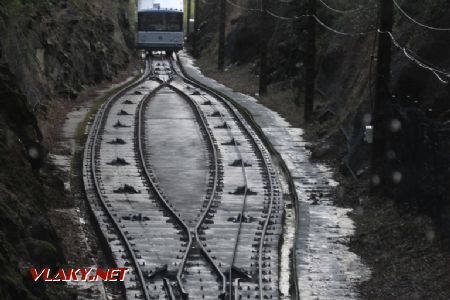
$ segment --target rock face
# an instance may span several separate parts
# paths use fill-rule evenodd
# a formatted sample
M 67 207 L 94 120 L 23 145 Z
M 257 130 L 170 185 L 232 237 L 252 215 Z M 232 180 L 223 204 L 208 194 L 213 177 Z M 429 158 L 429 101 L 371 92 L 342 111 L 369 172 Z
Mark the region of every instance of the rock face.
M 47 214 L 51 206 L 65 198 L 64 184 L 57 176 L 53 167 L 46 162 L 46 151 L 43 144 L 47 134 L 38 125 L 49 121 L 49 110 L 59 109 L 62 99 L 69 102 L 83 89 L 109 79 L 128 66 L 134 42 L 133 25 L 134 0 L 107 1 L 103 0 L 52 1 L 29 0 L 6 1 L 0 0 L 0 264 L 2 268 L 0 275 L 0 299 L 71 299 L 75 296 L 61 285 L 48 288 L 42 283 L 33 283 L 29 271 L 30 265 L 39 268 L 46 266 L 53 268 L 64 264 L 64 254 Z
M 19 85 L 33 107 L 44 108 L 53 94 L 74 98 L 83 87 L 97 83 L 105 79 L 110 79 L 120 70 L 128 66 L 130 51 L 134 42 L 132 12 L 133 4 L 128 1 L 23 1 L 24 4 L 11 4 L 2 9 L 0 29 L 2 55 L 1 60 L 7 62 L 12 72 L 19 81 Z
M 28 108 L 26 97 L 20 93 L 15 77 L 2 65 L 0 71 L 0 210 L 0 263 L 3 267 L 0 276 L 0 299 L 34 299 L 48 296 L 55 299 L 69 297 L 64 290 L 54 291 L 53 295 L 48 294 L 44 285 L 32 282 L 29 270 L 30 266 L 39 267 L 48 266 L 55 267 L 64 263 L 64 256 L 60 249 L 56 235 L 46 215 L 47 209 L 51 202 L 63 196 L 63 184 L 54 176 L 49 175 L 48 167 L 44 165 L 42 158 L 45 154 L 40 144 L 42 137 L 35 117 Z

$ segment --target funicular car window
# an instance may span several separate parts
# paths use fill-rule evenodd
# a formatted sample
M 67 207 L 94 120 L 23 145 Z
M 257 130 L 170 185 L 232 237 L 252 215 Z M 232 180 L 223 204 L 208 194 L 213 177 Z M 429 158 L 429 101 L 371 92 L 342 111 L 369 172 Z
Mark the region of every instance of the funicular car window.
M 167 30 L 170 31 L 182 31 L 182 20 L 183 22 L 182 14 L 180 13 L 167 13 L 166 17 L 167 19 Z
M 148 12 L 150 13 L 140 13 L 139 16 L 139 21 L 138 28 L 139 26 L 139 31 L 165 31 L 166 29 L 165 15 L 162 13 Z

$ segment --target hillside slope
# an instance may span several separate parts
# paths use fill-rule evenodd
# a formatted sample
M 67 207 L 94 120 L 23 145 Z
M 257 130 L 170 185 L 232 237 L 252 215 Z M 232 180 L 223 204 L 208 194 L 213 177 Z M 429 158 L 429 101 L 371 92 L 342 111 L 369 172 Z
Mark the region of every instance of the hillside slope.
M 360 286 L 361 296 L 366 299 L 449 299 L 450 277 L 446 271 L 450 257 L 449 246 L 450 224 L 450 84 L 441 82 L 435 74 L 413 62 L 411 56 L 420 57 L 423 62 L 444 71 L 450 69 L 450 32 L 433 30 L 414 23 L 398 9 L 394 8 L 395 23 L 392 34 L 399 46 L 410 49 L 410 58 L 397 46 L 392 47 L 392 78 L 389 84 L 392 96 L 386 109 L 392 112 L 388 144 L 387 193 L 377 197 L 370 197 L 368 189 L 371 179 L 369 166 L 371 145 L 364 141 L 365 126 L 370 124 L 375 91 L 377 7 L 379 1 L 371 0 L 346 1 L 342 0 L 317 0 L 317 44 L 315 115 L 312 124 L 303 124 L 303 108 L 306 49 L 306 18 L 288 19 L 308 13 L 303 1 L 268 1 L 268 10 L 282 18 L 269 16 L 268 29 L 265 33 L 269 47 L 269 84 L 267 96 L 259 97 L 261 103 L 278 112 L 293 125 L 305 128 L 307 138 L 311 143 L 312 157 L 334 167 L 340 186 L 336 192 L 336 202 L 340 205 L 354 208 L 353 218 L 357 226 L 355 235 L 349 246 L 373 269 L 372 278 Z M 239 91 L 253 95 L 258 92 L 259 55 L 259 0 L 230 0 L 227 5 L 226 72 L 217 72 L 218 6 L 209 2 L 200 9 L 200 53 L 198 63 L 204 73 Z M 424 24 L 434 27 L 449 28 L 450 3 L 444 0 L 430 1 L 397 1 L 404 11 Z
M 320 156 L 329 159 L 332 152 L 336 153 L 345 174 L 367 179 L 370 147 L 364 140 L 365 126 L 370 124 L 374 93 L 376 63 L 377 17 L 377 0 L 351 2 L 336 0 L 322 2 L 318 0 L 317 45 L 315 122 L 311 127 L 312 139 L 317 142 Z M 400 204 L 413 207 L 433 216 L 442 228 L 450 232 L 450 227 L 446 217 L 450 204 L 448 185 L 450 178 L 448 152 L 450 145 L 449 123 L 450 119 L 450 91 L 449 84 L 444 83 L 432 72 L 421 67 L 406 56 L 402 49 L 392 46 L 392 81 L 388 83 L 393 94 L 390 105 L 393 123 L 401 122 L 401 129 L 390 136 L 388 145 L 395 154 L 391 159 L 388 172 L 402 176 L 399 182 L 389 182 L 389 196 L 397 199 Z M 267 35 L 269 50 L 269 95 L 260 100 L 281 113 L 293 124 L 303 124 L 302 113 L 304 79 L 306 18 L 286 20 L 270 16 Z M 226 58 L 229 70 L 242 69 L 248 70 L 245 92 L 253 92 L 247 87 L 253 85 L 256 93 L 259 58 L 259 12 L 228 5 Z M 392 34 L 400 47 L 407 47 L 413 55 L 430 65 L 445 71 L 450 67 L 450 35 L 448 31 L 431 30 L 415 24 L 395 8 L 395 22 Z M 218 7 L 206 3 L 200 10 L 200 65 L 217 76 L 223 76 L 214 71 L 217 52 Z M 424 23 L 436 27 L 449 27 L 448 16 L 450 5 L 446 0 L 413 3 L 399 1 L 401 6 Z M 303 4 L 296 2 L 285 2 L 278 4 L 269 1 L 269 10 L 278 16 L 290 18 L 304 15 L 307 11 Z M 247 0 L 234 3 L 245 8 L 258 8 L 256 1 Z
M 134 39 L 132 28 L 134 1 L 97 1 L 79 0 L 57 1 L 23 0 L 8 1 L 0 0 L 0 198 L 0 262 L 2 269 L 0 276 L 0 299 L 70 299 L 75 296 L 62 285 L 52 285 L 51 289 L 31 281 L 29 267 L 49 266 L 53 268 L 65 264 L 65 255 L 47 213 L 52 207 L 66 198 L 64 184 L 58 177 L 57 172 L 45 157 L 49 148 L 54 146 L 55 136 L 66 109 L 82 90 L 111 78 L 129 65 Z

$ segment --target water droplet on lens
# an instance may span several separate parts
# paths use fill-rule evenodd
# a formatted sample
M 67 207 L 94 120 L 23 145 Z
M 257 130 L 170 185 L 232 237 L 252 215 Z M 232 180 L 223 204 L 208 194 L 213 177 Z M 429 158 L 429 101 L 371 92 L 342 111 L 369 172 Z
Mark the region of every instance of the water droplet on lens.
M 390 151 L 387 151 L 386 155 L 388 159 L 392 159 L 391 160 L 396 158 L 396 153 L 392 150 L 388 150 Z
M 39 156 L 39 150 L 35 147 L 30 147 L 28 150 L 28 155 L 33 159 L 37 159 Z
M 372 115 L 370 114 L 365 114 L 363 117 L 363 122 L 366 126 L 367 125 L 371 124 L 372 119 Z
M 402 125 L 401 126 L 401 122 L 397 119 L 393 119 L 390 124 L 390 128 L 392 132 L 396 132 L 400 130 Z
M 372 178 L 372 184 L 376 186 L 380 184 L 381 182 L 380 177 L 377 175 L 373 175 Z
M 396 183 L 400 183 L 402 179 L 402 173 L 398 171 L 394 171 L 392 175 L 393 182 Z

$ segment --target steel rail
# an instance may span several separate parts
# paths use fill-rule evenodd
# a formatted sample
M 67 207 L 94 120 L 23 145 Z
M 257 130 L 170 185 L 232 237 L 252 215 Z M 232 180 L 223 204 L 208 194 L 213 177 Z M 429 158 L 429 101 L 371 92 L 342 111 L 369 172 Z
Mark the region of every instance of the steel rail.
M 100 110 L 95 117 L 86 142 L 88 146 L 85 148 L 83 161 L 90 160 L 90 169 L 86 171 L 86 164 L 83 164 L 83 174 L 88 177 L 88 172 L 94 184 L 95 192 L 102 207 L 121 238 L 125 247 L 130 254 L 132 262 L 136 271 L 139 280 L 146 300 L 150 300 L 150 298 L 143 275 L 133 249 L 128 240 L 125 234 L 121 229 L 107 205 L 104 197 L 102 194 L 98 178 L 97 179 L 96 160 L 96 150 L 102 125 L 104 121 L 105 116 L 112 105 L 129 90 L 137 86 L 146 80 L 148 73 L 149 64 L 146 59 L 146 69 L 143 75 L 135 82 L 128 85 L 112 96 L 101 106 Z M 88 182 L 84 181 L 85 189 Z
M 294 181 L 291 173 L 288 167 L 284 161 L 281 155 L 275 148 L 270 141 L 264 134 L 263 130 L 257 123 L 251 113 L 244 107 L 232 99 L 224 93 L 213 89 L 218 95 L 234 104 L 237 108 L 253 126 L 253 128 L 257 133 L 260 138 L 272 154 L 276 157 L 279 164 L 283 172 L 287 178 L 290 193 L 293 198 L 293 204 L 296 210 L 295 217 L 295 236 L 298 236 L 299 225 L 299 210 L 298 197 Z M 293 250 L 292 261 L 293 285 L 294 285 L 295 300 L 300 300 L 300 291 L 297 278 L 298 278 L 297 263 L 296 247 L 296 243 L 294 241 L 292 252 Z M 206 86 L 188 75 L 180 61 L 179 65 L 184 76 L 201 86 Z M 177 55 L 178 62 L 180 60 Z
M 168 293 L 169 300 L 177 300 L 173 292 L 173 291 L 172 287 L 168 278 L 163 278 L 163 281 L 165 286 L 167 290 L 167 295 Z
M 186 73 L 183 66 L 180 62 L 177 55 L 178 63 L 180 69 L 183 74 L 178 76 L 183 77 L 183 80 L 205 91 L 214 97 L 222 102 L 236 118 L 239 122 L 242 128 L 246 131 L 248 135 L 251 139 L 258 150 L 262 157 L 261 158 L 264 164 L 267 173 L 270 186 L 270 202 L 269 206 L 268 215 L 265 221 L 259 247 L 258 265 L 259 285 L 259 299 L 263 299 L 263 292 L 262 269 L 262 251 L 264 247 L 264 243 L 269 221 L 272 213 L 274 198 L 274 183 L 271 176 L 271 171 L 269 167 L 268 163 L 264 157 L 264 152 L 259 145 L 254 136 L 249 130 L 241 118 L 243 117 L 236 113 L 231 105 L 227 99 L 218 93 L 214 90 L 199 82 L 189 77 Z
M 168 87 L 170 88 L 190 103 L 193 109 L 201 123 L 208 137 L 209 142 L 211 148 L 213 152 L 214 164 L 214 176 L 213 189 L 210 197 L 208 201 L 207 206 L 201 216 L 194 229 L 194 235 L 197 242 L 202 252 L 206 258 L 213 266 L 216 273 L 218 273 L 222 280 L 222 291 L 219 296 L 220 300 L 225 297 L 226 284 L 226 280 L 225 276 L 217 265 L 208 253 L 204 247 L 199 237 L 200 236 L 199 231 L 205 220 L 215 198 L 217 192 L 218 176 L 218 156 L 216 147 L 214 143 L 214 139 L 210 131 L 206 120 L 203 114 L 197 104 L 185 93 L 172 85 L 169 84 Z
M 229 272 L 229 300 L 232 300 L 232 269 L 235 263 L 236 259 L 237 252 L 239 244 L 241 231 L 242 231 L 242 222 L 244 215 L 246 206 L 248 190 L 248 184 L 245 169 L 245 163 L 241 153 L 239 149 L 237 141 L 235 139 L 234 145 L 238 154 L 238 155 L 241 160 L 241 166 L 243 174 L 245 188 L 244 189 L 244 196 L 243 203 L 239 220 L 239 224 L 238 231 L 236 234 L 236 240 L 233 251 L 232 261 L 230 265 Z M 228 127 L 229 137 L 234 138 L 232 134 L 231 135 L 231 131 Z M 235 297 L 237 296 L 236 294 Z
M 247 198 L 248 190 L 248 186 L 247 177 L 245 169 L 245 162 L 240 151 L 236 138 L 234 141 L 234 145 L 238 154 L 238 155 L 241 160 L 241 165 L 244 181 L 244 197 L 239 220 L 238 232 L 236 234 L 236 240 L 233 251 L 232 261 L 230 265 L 229 272 L 229 300 L 232 300 L 232 269 L 235 263 L 238 248 L 240 239 L 240 235 L 242 230 L 242 221 L 245 213 Z M 231 128 L 228 128 L 229 136 L 234 139 L 234 137 L 231 132 Z
M 151 92 L 144 100 L 139 103 L 137 116 L 138 120 L 137 127 L 137 140 L 138 148 L 137 146 L 138 153 L 142 167 L 145 173 L 146 177 L 157 197 L 163 205 L 170 213 L 182 227 L 186 233 L 188 237 L 188 245 L 186 246 L 186 250 L 179 267 L 176 276 L 178 285 L 182 294 L 184 298 L 188 298 L 188 294 L 185 289 L 181 277 L 184 270 L 187 258 L 188 258 L 189 250 L 192 246 L 192 234 L 189 228 L 186 224 L 181 218 L 174 210 L 161 193 L 160 189 L 156 187 L 156 182 L 152 178 L 151 173 L 145 159 L 145 154 L 142 137 L 144 136 L 143 128 L 144 116 L 143 118 L 144 109 L 146 104 L 157 92 L 163 88 L 168 86 L 167 84 L 163 83 Z
M 138 155 L 147 179 L 159 200 L 186 232 L 189 242 L 177 272 L 177 282 L 183 297 L 188 299 L 188 295 L 181 280 L 189 254 L 193 244 L 193 235 L 206 259 L 213 265 L 214 269 L 222 279 L 222 292 L 218 295 L 223 300 L 225 296 L 226 284 L 226 278 L 204 247 L 199 237 L 199 231 L 207 216 L 217 193 L 218 175 L 218 158 L 216 146 L 204 115 L 196 102 L 185 93 L 170 84 L 163 83 L 139 102 L 138 107 L 136 130 L 137 140 L 136 138 Z M 207 134 L 213 154 L 215 167 L 213 189 L 205 210 L 192 233 L 191 230 L 166 200 L 152 178 L 149 168 L 146 163 L 143 137 L 143 113 L 145 105 L 162 87 L 168 87 L 179 94 L 191 103 Z M 96 193 L 103 208 L 119 234 L 129 253 L 143 290 L 145 299 L 150 300 L 145 280 L 134 252 L 126 236 L 110 211 L 102 194 L 97 176 L 96 165 L 96 150 L 105 117 L 113 104 L 130 89 L 139 85 L 149 76 L 149 62 L 146 60 L 146 70 L 144 74 L 138 81 L 129 85 L 108 99 L 97 113 L 88 137 L 88 145 L 85 149 L 85 160 L 90 154 L 91 164 L 90 175 L 94 181 Z M 179 76 L 187 82 L 207 92 L 223 103 L 235 118 L 238 124 L 249 136 L 257 150 L 266 170 L 270 188 L 270 203 L 264 225 L 259 247 L 258 263 L 259 267 L 259 289 L 260 299 L 263 299 L 262 264 L 262 253 L 264 249 L 266 233 L 272 213 L 274 198 L 274 185 L 271 171 L 263 150 L 244 122 L 227 100 L 219 94 L 205 86 L 201 86 L 194 81 L 189 80 L 186 76 Z M 245 185 L 245 193 L 237 237 L 233 255 L 233 260 L 230 266 L 230 300 L 231 298 L 231 269 L 234 265 L 239 239 L 247 194 L 247 182 L 245 172 L 245 163 L 235 140 L 235 147 L 241 159 Z M 171 299 L 175 298 L 169 282 L 167 278 L 162 278 L 167 286 L 168 295 Z M 184 71 L 180 63 L 180 70 Z
M 232 133 L 230 127 L 227 128 L 228 136 L 234 140 L 234 146 L 238 155 L 238 157 L 241 161 L 241 166 L 243 175 L 244 185 L 244 196 L 243 203 L 239 220 L 239 224 L 238 229 L 235 240 L 236 240 L 233 251 L 232 260 L 229 269 L 229 300 L 232 300 L 232 291 L 233 287 L 231 283 L 232 283 L 232 269 L 235 263 L 237 251 L 239 245 L 240 235 L 242 228 L 242 221 L 245 211 L 247 199 L 248 189 L 248 185 L 246 173 L 245 168 L 245 162 L 237 142 Z M 226 121 L 221 114 L 220 119 L 225 123 Z M 236 293 L 238 289 L 235 289 L 235 298 L 237 297 Z M 207 100 L 204 96 L 203 99 Z M 215 106 L 214 104 L 211 105 Z

